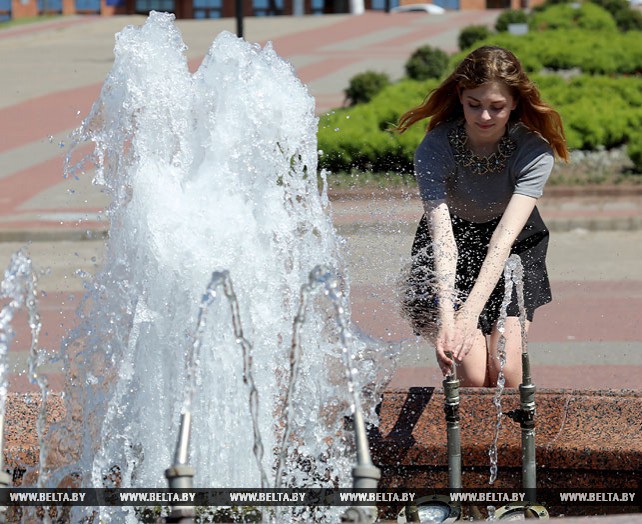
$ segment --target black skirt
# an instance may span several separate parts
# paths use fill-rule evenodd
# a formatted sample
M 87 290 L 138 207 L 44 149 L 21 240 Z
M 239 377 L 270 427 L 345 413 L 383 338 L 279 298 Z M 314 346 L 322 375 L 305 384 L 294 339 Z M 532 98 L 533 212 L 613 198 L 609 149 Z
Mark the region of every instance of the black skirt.
M 402 295 L 402 314 L 409 320 L 416 334 L 436 333 L 438 326 L 438 304 L 434 283 L 433 249 L 427 219 L 424 214 L 418 226 L 412 249 L 412 261 L 409 273 L 404 279 Z M 520 256 L 524 272 L 524 305 L 527 318 L 532 321 L 534 309 L 553 300 L 545 262 L 549 233 L 536 207 L 510 250 Z M 501 217 L 485 223 L 473 223 L 451 215 L 451 220 L 458 253 L 455 284 L 455 308 L 463 303 L 473 287 L 485 258 L 490 239 Z M 504 294 L 504 278 L 502 274 L 479 318 L 478 326 L 484 334 L 490 334 L 499 317 Z M 519 316 L 516 287 L 514 286 L 512 299 L 507 309 L 507 316 Z

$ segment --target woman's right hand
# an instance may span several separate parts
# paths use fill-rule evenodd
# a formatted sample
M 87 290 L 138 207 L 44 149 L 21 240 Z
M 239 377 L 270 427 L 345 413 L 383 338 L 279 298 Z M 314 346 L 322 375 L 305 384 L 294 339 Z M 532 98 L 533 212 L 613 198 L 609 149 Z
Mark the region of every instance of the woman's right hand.
M 451 356 L 454 352 L 456 340 L 456 333 L 453 322 L 442 325 L 438 333 L 435 343 L 436 356 L 438 364 L 444 377 L 451 373 L 454 362 Z

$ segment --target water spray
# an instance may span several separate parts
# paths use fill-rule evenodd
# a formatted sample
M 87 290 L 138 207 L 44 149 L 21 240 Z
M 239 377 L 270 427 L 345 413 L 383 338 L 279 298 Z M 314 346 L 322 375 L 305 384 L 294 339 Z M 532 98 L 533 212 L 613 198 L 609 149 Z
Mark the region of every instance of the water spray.
M 355 387 L 348 340 L 350 336 L 346 322 L 344 310 L 340 303 L 340 295 L 338 291 L 338 283 L 335 277 L 324 280 L 326 293 L 332 302 L 335 309 L 335 315 L 340 331 L 340 340 L 346 361 L 345 363 L 348 376 L 349 389 L 352 394 L 353 408 L 353 423 L 355 435 L 357 463 L 352 470 L 353 486 L 354 490 L 376 490 L 381 476 L 380 470 L 372 463 L 364 418 L 359 395 Z M 341 521 L 364 524 L 369 524 L 375 522 L 377 518 L 377 507 L 353 506 L 347 509 L 341 517 Z
M 37 423 L 38 438 L 41 443 L 45 431 L 47 380 L 39 374 L 37 368 L 40 361 L 38 350 L 38 338 L 41 326 L 39 316 L 37 312 L 36 287 L 36 278 L 33 272 L 31 260 L 25 250 L 19 250 L 12 257 L 9 265 L 4 274 L 4 278 L 0 282 L 0 298 L 10 300 L 0 311 L 0 488 L 4 489 L 11 486 L 12 476 L 5 471 L 4 455 L 2 451 L 4 447 L 4 427 L 6 407 L 8 392 L 8 353 L 11 340 L 11 322 L 16 311 L 21 307 L 26 307 L 28 314 L 28 321 L 31 332 L 31 343 L 29 353 L 29 377 L 31 382 L 39 386 L 42 392 L 42 400 Z M 38 480 L 38 487 L 42 487 L 43 475 L 46 464 L 46 457 L 40 444 L 40 473 Z M 0 523 L 5 524 L 7 506 L 0 506 Z
M 516 285 L 517 299 L 520 309 L 521 342 L 522 346 L 521 358 L 522 362 L 522 381 L 519 386 L 520 402 L 520 408 L 505 414 L 510 418 L 520 424 L 521 430 L 522 456 L 522 486 L 526 494 L 525 506 L 505 506 L 497 510 L 496 515 L 500 520 L 509 519 L 518 513 L 527 518 L 548 519 L 549 515 L 545 508 L 537 503 L 535 427 L 535 413 L 536 409 L 535 396 L 536 387 L 532 381 L 529 356 L 527 347 L 526 318 L 524 303 L 523 278 L 523 269 L 519 255 L 512 255 L 507 263 L 506 271 L 508 284 L 508 272 Z M 512 260 L 512 264 L 508 263 Z
M 317 265 L 309 274 L 308 283 L 302 286 L 300 306 L 294 324 L 290 360 L 290 382 L 284 407 L 286 419 L 286 429 L 282 439 L 281 454 L 277 465 L 276 486 L 281 486 L 281 470 L 283 466 L 289 438 L 289 421 L 291 416 L 290 397 L 293 393 L 297 378 L 301 352 L 300 329 L 305 320 L 305 311 L 309 297 L 315 290 L 322 289 L 332 304 L 339 329 L 340 342 L 346 371 L 346 377 L 353 408 L 352 419 L 355 435 L 357 465 L 352 469 L 353 485 L 354 490 L 376 490 L 381 476 L 380 470 L 372 463 L 364 418 L 359 395 L 355 387 L 355 380 L 349 341 L 351 334 L 349 330 L 338 281 L 329 268 Z M 377 515 L 377 507 L 351 506 L 341 515 L 341 522 L 368 524 L 375 522 Z

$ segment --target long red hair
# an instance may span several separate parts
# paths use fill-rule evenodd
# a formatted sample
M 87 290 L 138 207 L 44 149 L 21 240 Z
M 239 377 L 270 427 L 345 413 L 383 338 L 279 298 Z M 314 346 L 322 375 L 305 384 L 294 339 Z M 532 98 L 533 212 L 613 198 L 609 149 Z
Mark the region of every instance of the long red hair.
M 471 52 L 437 88 L 430 92 L 422 104 L 405 113 L 401 116 L 395 129 L 400 132 L 406 131 L 410 126 L 423 119 L 430 118 L 427 129 L 429 131 L 441 123 L 463 117 L 463 110 L 458 93 L 462 90 L 475 88 L 487 83 L 499 81 L 506 84 L 518 105 L 511 115 L 511 120 L 521 122 L 530 129 L 538 133 L 548 141 L 557 157 L 568 162 L 569 152 L 566 143 L 562 120 L 558 112 L 543 101 L 536 85 L 528 78 L 520 62 L 512 52 L 498 46 L 483 46 Z

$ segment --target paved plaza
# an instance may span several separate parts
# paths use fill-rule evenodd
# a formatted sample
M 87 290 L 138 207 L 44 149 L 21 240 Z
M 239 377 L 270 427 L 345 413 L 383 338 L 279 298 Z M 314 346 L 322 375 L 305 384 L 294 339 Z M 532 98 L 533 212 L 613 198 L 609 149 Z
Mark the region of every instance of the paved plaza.
M 104 247 L 101 239 L 108 227 L 99 215 L 109 202 L 89 178 L 63 178 L 63 160 L 72 132 L 88 112 L 113 62 L 114 35 L 127 24 L 142 25 L 145 17 L 127 17 L 73 17 L 0 31 L 0 62 L 3 68 L 0 95 L 0 266 L 5 268 L 13 252 L 26 245 L 39 274 L 42 347 L 57 349 L 66 331 L 76 324 L 75 311 L 83 291 L 78 271 L 95 271 L 102 261 Z M 615 190 L 605 194 L 548 192 L 539 206 L 552 231 L 549 265 L 555 302 L 538 310 L 531 333 L 530 346 L 536 384 L 541 387 L 578 388 L 639 388 L 642 368 L 642 268 L 642 192 L 630 193 Z M 342 15 L 245 19 L 245 38 L 262 45 L 271 40 L 277 53 L 289 61 L 316 101 L 319 114 L 342 104 L 350 77 L 369 69 L 387 72 L 393 78 L 402 77 L 404 60 L 420 45 L 430 44 L 454 53 L 460 28 L 472 24 L 493 24 L 497 11 L 467 11 L 435 16 L 418 13 L 392 15 L 373 11 L 360 16 Z M 406 263 L 416 222 L 421 214 L 421 205 L 413 192 L 407 195 L 383 192 L 371 195 L 332 194 L 332 213 L 338 234 L 344 237 L 351 285 L 352 317 L 364 334 L 401 350 L 400 368 L 391 385 L 440 385 L 432 350 L 414 337 L 397 312 L 396 281 Z M 221 30 L 235 31 L 235 20 L 179 21 L 191 68 L 195 70 L 212 41 Z M 18 335 L 10 354 L 12 391 L 30 390 L 25 374 L 28 345 L 24 315 L 15 320 Z M 54 389 L 62 386 L 58 368 L 50 368 L 50 383 Z

